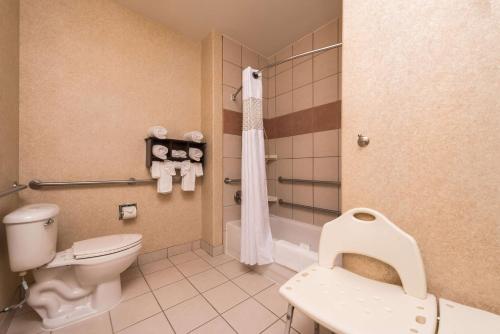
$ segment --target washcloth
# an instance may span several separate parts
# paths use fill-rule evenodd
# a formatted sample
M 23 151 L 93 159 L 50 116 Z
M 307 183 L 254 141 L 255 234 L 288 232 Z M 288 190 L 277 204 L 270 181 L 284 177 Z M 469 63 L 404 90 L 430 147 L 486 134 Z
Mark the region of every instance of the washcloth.
M 167 158 L 168 148 L 162 145 L 153 145 L 152 150 L 152 154 L 156 157 L 160 159 L 166 160 Z
M 190 163 L 190 161 L 183 161 L 181 167 L 181 177 L 182 175 L 181 189 L 184 191 L 195 191 L 195 178 L 203 175 L 203 169 L 201 163 Z
M 157 161 L 153 161 L 150 169 L 151 177 L 154 179 L 159 179 L 161 175 L 160 172 L 161 172 L 160 168 L 161 164 L 161 162 Z
M 148 136 L 151 137 L 155 137 L 159 139 L 166 139 L 168 131 L 164 127 L 160 126 L 153 126 L 148 129 Z
M 192 131 L 184 134 L 184 139 L 190 141 L 201 143 L 204 137 L 202 133 L 199 131 Z
M 179 158 L 187 158 L 187 154 L 186 151 L 182 150 L 172 150 L 172 157 Z
M 200 160 L 203 155 L 203 151 L 197 148 L 189 148 L 189 157 L 194 160 L 196 161 L 200 161 Z
M 162 194 L 169 193 L 172 191 L 172 176 L 176 176 L 175 165 L 172 161 L 168 161 L 162 162 L 160 164 L 160 176 L 157 182 L 157 192 Z

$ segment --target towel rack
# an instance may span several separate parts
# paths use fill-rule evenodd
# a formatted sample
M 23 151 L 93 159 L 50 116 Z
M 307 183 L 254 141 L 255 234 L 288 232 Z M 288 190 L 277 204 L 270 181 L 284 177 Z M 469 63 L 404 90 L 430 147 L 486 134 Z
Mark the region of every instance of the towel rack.
M 241 179 L 237 179 L 225 178 L 224 181 L 225 184 L 234 184 L 241 183 Z
M 277 180 L 281 183 L 291 182 L 289 183 L 304 183 L 321 184 L 337 186 L 339 186 L 342 184 L 338 181 L 328 181 L 320 180 L 302 179 L 286 178 L 279 176 Z
M 300 204 L 293 203 L 285 201 L 281 199 L 279 199 L 278 202 L 281 205 L 289 205 L 295 207 L 313 210 L 319 211 L 331 214 L 340 215 L 341 215 L 341 212 L 337 210 L 328 209 L 311 206 Z
M 82 181 L 51 181 L 31 180 L 29 183 L 29 188 L 37 190 L 45 188 L 62 187 L 86 186 L 103 185 L 131 185 L 142 184 L 153 183 L 157 181 L 156 179 L 142 179 L 131 178 L 124 180 L 104 180 Z
M 27 188 L 27 185 L 19 184 L 16 182 L 14 182 L 11 187 L 11 188 L 8 189 L 0 192 L 0 197 L 3 197 L 20 191 Z

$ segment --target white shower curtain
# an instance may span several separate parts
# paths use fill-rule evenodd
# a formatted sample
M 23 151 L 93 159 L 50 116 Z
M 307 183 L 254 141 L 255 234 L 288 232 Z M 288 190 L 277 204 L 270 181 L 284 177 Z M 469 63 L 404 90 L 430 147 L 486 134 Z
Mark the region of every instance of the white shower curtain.
M 249 67 L 243 70 L 242 83 L 243 111 L 242 154 L 242 176 L 241 180 L 242 194 L 241 217 L 241 262 L 250 265 L 257 264 L 261 265 L 273 262 L 272 254 L 273 245 L 270 227 L 265 162 L 265 152 L 262 105 L 262 82 L 260 77 L 254 79 L 253 74 L 256 70 Z

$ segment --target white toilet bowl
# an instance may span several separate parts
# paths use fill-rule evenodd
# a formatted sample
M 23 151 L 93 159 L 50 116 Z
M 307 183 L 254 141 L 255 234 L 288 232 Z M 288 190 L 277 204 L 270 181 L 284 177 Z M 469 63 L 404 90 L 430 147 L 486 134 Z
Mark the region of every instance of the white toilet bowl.
M 76 242 L 72 248 L 57 253 L 54 259 L 46 265 L 33 271 L 36 282 L 30 289 L 28 304 L 42 317 L 44 329 L 53 329 L 65 326 L 69 324 L 109 310 L 121 301 L 121 291 L 120 274 L 134 262 L 141 248 L 141 234 L 124 234 L 122 235 L 112 235 Z
M 124 271 L 136 260 L 142 245 L 142 234 L 123 234 L 111 235 L 75 242 L 71 248 L 56 253 L 57 229 L 58 222 L 56 218 L 59 212 L 58 206 L 53 204 L 32 204 L 18 209 L 6 216 L 3 221 L 6 226 L 10 266 L 13 271 L 25 275 L 27 271 L 32 270 L 36 282 L 29 289 L 28 303 L 42 318 L 43 327 L 48 330 L 60 328 L 109 310 L 121 301 L 121 291 L 120 274 Z

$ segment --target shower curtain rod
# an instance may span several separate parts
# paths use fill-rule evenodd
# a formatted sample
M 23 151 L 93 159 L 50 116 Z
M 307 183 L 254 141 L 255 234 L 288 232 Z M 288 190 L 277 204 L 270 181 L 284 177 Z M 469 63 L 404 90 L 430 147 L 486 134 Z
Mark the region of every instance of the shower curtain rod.
M 265 66 L 258 70 L 253 73 L 254 78 L 257 78 L 259 73 L 261 73 L 264 69 L 279 65 L 286 62 L 302 57 L 319 52 L 326 51 L 332 49 L 337 48 L 342 46 L 342 43 L 339 43 L 335 44 L 324 47 L 309 51 L 293 56 L 284 59 L 271 64 Z M 236 92 L 231 95 L 231 99 L 232 101 L 236 101 L 236 99 L 237 95 L 241 92 L 242 88 L 242 86 L 239 87 Z

